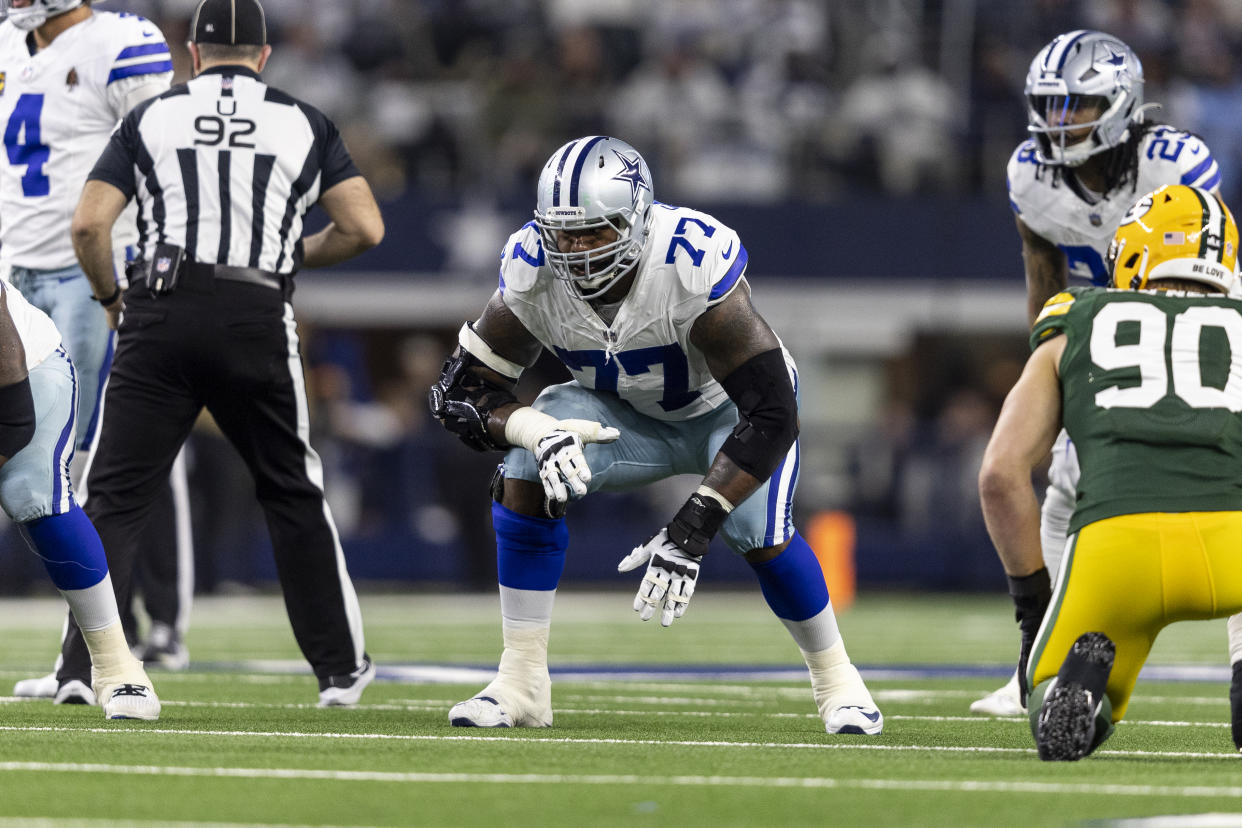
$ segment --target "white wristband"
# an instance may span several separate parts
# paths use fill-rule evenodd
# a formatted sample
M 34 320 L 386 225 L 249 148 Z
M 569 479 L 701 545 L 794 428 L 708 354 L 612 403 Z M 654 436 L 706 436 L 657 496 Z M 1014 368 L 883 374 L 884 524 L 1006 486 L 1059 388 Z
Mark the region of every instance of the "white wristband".
M 711 488 L 705 485 L 701 485 L 696 489 L 696 494 L 711 498 L 720 504 L 724 509 L 726 513 L 732 512 L 734 506 L 723 495 Z
M 505 426 L 505 439 L 511 445 L 523 447 L 534 453 L 540 439 L 557 427 L 558 420 L 529 406 L 525 406 L 515 410 L 508 415 Z

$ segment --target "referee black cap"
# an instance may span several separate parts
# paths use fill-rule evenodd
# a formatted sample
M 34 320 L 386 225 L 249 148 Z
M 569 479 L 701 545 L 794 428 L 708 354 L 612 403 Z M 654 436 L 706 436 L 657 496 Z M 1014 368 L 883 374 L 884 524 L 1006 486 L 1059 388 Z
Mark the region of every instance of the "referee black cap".
M 267 44 L 265 14 L 258 0 L 201 0 L 195 12 L 191 26 L 191 38 L 193 43 L 209 43 L 229 45 L 249 45 L 262 46 Z

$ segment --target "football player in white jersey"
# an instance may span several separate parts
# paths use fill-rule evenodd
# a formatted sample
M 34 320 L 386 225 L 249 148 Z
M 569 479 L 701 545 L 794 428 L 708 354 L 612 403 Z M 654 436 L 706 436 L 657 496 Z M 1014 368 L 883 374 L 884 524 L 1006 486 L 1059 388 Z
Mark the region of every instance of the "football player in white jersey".
M 0 157 L 0 277 L 19 288 L 29 302 L 52 317 L 79 372 L 77 449 L 74 479 L 81 482 L 98 429 L 103 384 L 111 362 L 114 338 L 77 262 L 70 239 L 70 221 L 87 175 L 122 117 L 137 104 L 169 88 L 173 69 L 168 45 L 156 26 L 136 15 L 91 10 L 89 0 L 0 0 L 6 19 L 0 25 L 0 123 L 5 151 Z M 152 555 L 178 555 L 184 576 L 189 574 L 188 502 L 182 465 L 176 481 L 179 527 L 162 526 L 168 537 L 151 537 Z M 60 693 L 55 675 L 17 682 L 16 695 L 53 697 L 62 702 L 91 702 L 91 697 Z M 151 635 L 171 639 L 164 627 L 185 621 L 185 608 L 173 598 L 164 624 L 153 624 Z M 114 249 L 122 252 L 138 238 L 132 211 L 128 222 L 120 222 Z M 168 588 L 188 602 L 188 588 Z M 117 260 L 118 279 L 125 261 Z
M 550 726 L 553 722 L 547 655 L 553 603 L 569 542 L 564 506 L 590 492 L 633 489 L 677 474 L 703 474 L 702 482 L 665 526 L 638 545 L 617 565 L 620 572 L 646 567 L 633 607 L 644 621 L 659 613 L 664 627 L 686 612 L 708 544 L 716 534 L 753 567 L 767 602 L 791 633 L 809 667 L 814 698 L 827 733 L 878 734 L 883 717 L 845 651 L 820 565 L 790 519 L 798 466 L 797 372 L 792 359 L 751 303 L 745 272 L 748 253 L 735 232 L 708 214 L 655 202 L 648 167 L 634 147 L 612 137 L 590 136 L 568 142 L 551 157 L 540 176 L 535 219 L 511 236 L 501 253 L 499 287 L 479 319 L 462 327 L 456 348 L 431 392 L 431 408 L 444 425 L 476 450 L 508 449 L 492 487 L 504 648 L 495 681 L 449 712 L 452 725 L 481 727 Z M 531 407 L 519 405 L 512 392 L 515 382 L 544 348 L 556 354 L 574 376 L 571 382 L 546 388 Z
M 1124 214 L 1139 196 L 1168 184 L 1186 184 L 1217 192 L 1221 178 L 1217 163 L 1201 138 L 1171 126 L 1146 121 L 1143 91 L 1144 80 L 1140 60 L 1126 44 L 1109 34 L 1078 29 L 1056 37 L 1034 57 L 1026 77 L 1025 92 L 1031 138 L 1019 145 L 1008 162 L 1007 179 L 1010 200 L 1022 244 L 1029 317 L 1032 324 L 1047 300 L 1067 287 L 1071 277 L 1081 284 L 1109 285 L 1105 262 L 1108 246 Z M 1009 582 L 1023 636 L 1021 667 L 1004 687 L 971 704 L 971 711 L 985 715 L 1023 715 L 1026 706 L 1017 675 L 1025 670 L 1025 657 L 1043 614 L 1064 550 L 1079 474 L 1076 452 L 1063 430 L 1054 446 L 1041 519 L 1041 539 L 1046 568 Z M 1235 616 L 1229 624 L 1235 691 L 1231 691 L 1235 711 L 1242 711 L 1239 663 L 1242 659 L 1242 620 Z M 1234 739 L 1239 742 L 1242 719 L 1234 712 Z
M 66 600 L 86 639 L 92 662 L 91 684 L 68 689 L 81 696 L 100 700 L 106 718 L 158 719 L 161 706 L 141 663 L 131 654 L 126 641 L 103 548 L 93 525 L 75 500 L 69 477 L 77 404 L 77 378 L 73 364 L 62 345 L 60 334 L 48 316 L 25 301 L 17 289 L 0 281 L 0 508 L 19 526 L 32 550 L 41 558 L 52 580 Z

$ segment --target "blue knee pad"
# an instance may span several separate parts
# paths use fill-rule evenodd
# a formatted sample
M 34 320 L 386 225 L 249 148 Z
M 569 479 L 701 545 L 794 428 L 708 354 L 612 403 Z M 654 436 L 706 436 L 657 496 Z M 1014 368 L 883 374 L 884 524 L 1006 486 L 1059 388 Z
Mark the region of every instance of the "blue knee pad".
M 829 602 L 829 595 L 822 569 L 813 551 L 801 536 L 795 531 L 788 545 L 782 553 L 772 560 L 751 565 L 758 578 L 763 596 L 775 614 L 782 619 L 792 621 L 804 621 L 822 612 Z
M 492 503 L 493 524 L 497 540 L 497 561 L 500 586 L 518 589 L 547 591 L 556 589 L 563 570 L 568 542 L 568 531 L 564 519 L 545 519 L 518 514 L 497 503 Z
M 36 519 L 21 525 L 34 551 L 42 560 L 54 584 L 61 590 L 80 590 L 96 585 L 108 574 L 108 566 L 103 546 L 93 525 L 80 507 L 75 504 L 65 513 Z

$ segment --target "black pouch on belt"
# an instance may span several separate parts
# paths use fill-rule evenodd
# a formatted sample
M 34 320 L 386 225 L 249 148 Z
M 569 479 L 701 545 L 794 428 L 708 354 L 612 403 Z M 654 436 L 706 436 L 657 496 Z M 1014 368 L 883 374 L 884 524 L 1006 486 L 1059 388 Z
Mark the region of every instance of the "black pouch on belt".
M 185 250 L 181 247 L 165 243 L 156 245 L 147 276 L 147 285 L 152 294 L 158 295 L 170 293 L 176 289 L 183 269 Z

